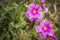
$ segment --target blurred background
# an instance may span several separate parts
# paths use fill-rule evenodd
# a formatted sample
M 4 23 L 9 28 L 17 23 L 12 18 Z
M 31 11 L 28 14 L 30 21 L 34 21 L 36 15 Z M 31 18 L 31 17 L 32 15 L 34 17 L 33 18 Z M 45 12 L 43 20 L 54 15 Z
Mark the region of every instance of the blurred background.
M 49 37 L 48 35 L 47 38 L 43 39 L 41 39 L 37 33 L 36 33 L 35 29 L 38 24 L 39 23 L 35 22 L 37 23 L 29 21 L 29 19 L 25 17 L 25 14 L 27 10 L 28 10 L 27 5 L 33 2 L 33 0 L 0 0 L 0 40 L 47 40 Z M 52 25 L 53 25 L 53 29 L 55 33 L 57 40 L 60 40 L 60 0 L 46 0 L 45 2 L 46 8 L 47 6 L 49 10 L 48 14 L 46 14 L 44 18 L 45 18 L 50 21 L 51 21 Z M 41 1 L 39 0 L 35 0 L 35 4 L 36 3 L 41 5 Z

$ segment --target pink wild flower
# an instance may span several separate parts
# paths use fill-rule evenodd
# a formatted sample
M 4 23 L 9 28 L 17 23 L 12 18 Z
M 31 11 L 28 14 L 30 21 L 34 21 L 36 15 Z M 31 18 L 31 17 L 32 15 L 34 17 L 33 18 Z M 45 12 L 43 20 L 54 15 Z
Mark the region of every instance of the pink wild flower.
M 53 34 L 54 36 L 54 33 L 52 29 L 52 25 L 46 20 L 45 20 L 41 21 L 41 22 L 39 26 L 36 26 L 36 32 L 39 33 L 40 37 L 43 38 L 44 38 L 48 35 L 52 36 Z
M 28 17 L 30 21 L 34 21 L 36 19 L 41 19 L 43 16 L 43 14 L 39 11 L 43 9 L 37 4 L 38 5 L 34 5 L 34 3 L 31 4 L 28 5 L 28 10 L 25 14 L 27 18 Z

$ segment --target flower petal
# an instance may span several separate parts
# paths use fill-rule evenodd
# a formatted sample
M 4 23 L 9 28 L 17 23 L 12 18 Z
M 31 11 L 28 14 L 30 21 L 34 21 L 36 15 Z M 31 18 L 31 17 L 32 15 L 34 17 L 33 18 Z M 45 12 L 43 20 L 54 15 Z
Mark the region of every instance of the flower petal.
M 42 20 L 40 23 L 41 25 L 45 25 L 46 24 L 46 20 Z
M 29 21 L 34 21 L 36 18 L 32 16 L 28 18 L 31 20 Z
M 40 1 L 44 3 L 45 1 L 46 0 L 42 0 Z
M 44 14 L 40 12 L 39 13 L 38 15 L 37 13 L 37 18 L 39 19 L 43 18 Z
M 32 14 L 30 10 L 29 10 L 25 13 L 26 17 L 28 17 L 32 16 Z
M 39 26 L 36 27 L 36 32 L 38 33 L 42 31 L 42 28 Z
M 54 35 L 52 36 L 47 40 L 57 40 L 56 36 Z
M 44 7 L 45 14 L 46 13 L 48 12 L 48 8 Z
M 35 7 L 36 10 L 39 11 L 43 9 L 37 4 Z
M 47 34 L 48 33 L 43 33 L 43 31 L 40 35 L 41 38 L 46 38 Z
M 50 36 L 54 35 L 53 29 L 52 31 L 51 29 L 48 33 L 49 37 Z
M 56 36 L 54 34 L 52 37 L 53 40 L 57 40 Z
M 34 3 L 28 5 L 29 10 L 32 10 L 34 7 L 35 9 L 35 7 Z

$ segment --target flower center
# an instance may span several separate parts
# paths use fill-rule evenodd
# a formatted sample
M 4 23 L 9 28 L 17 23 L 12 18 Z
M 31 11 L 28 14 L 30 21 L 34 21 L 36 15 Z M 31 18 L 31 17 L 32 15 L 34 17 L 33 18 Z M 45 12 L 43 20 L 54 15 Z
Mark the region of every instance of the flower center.
M 33 14 L 36 14 L 36 10 L 33 10 Z
M 44 26 L 44 30 L 47 30 L 47 28 L 48 27 Z
M 49 39 L 50 40 L 52 40 L 51 36 Z

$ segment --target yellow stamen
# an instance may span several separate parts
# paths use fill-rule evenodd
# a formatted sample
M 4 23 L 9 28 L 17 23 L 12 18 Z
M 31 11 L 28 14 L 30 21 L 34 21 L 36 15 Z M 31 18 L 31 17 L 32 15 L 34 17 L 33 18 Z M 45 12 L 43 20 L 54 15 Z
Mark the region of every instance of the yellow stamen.
M 51 36 L 49 39 L 50 40 L 52 40 Z
M 44 26 L 44 30 L 47 30 L 47 28 L 48 27 Z
M 36 10 L 33 10 L 33 13 L 36 14 Z

